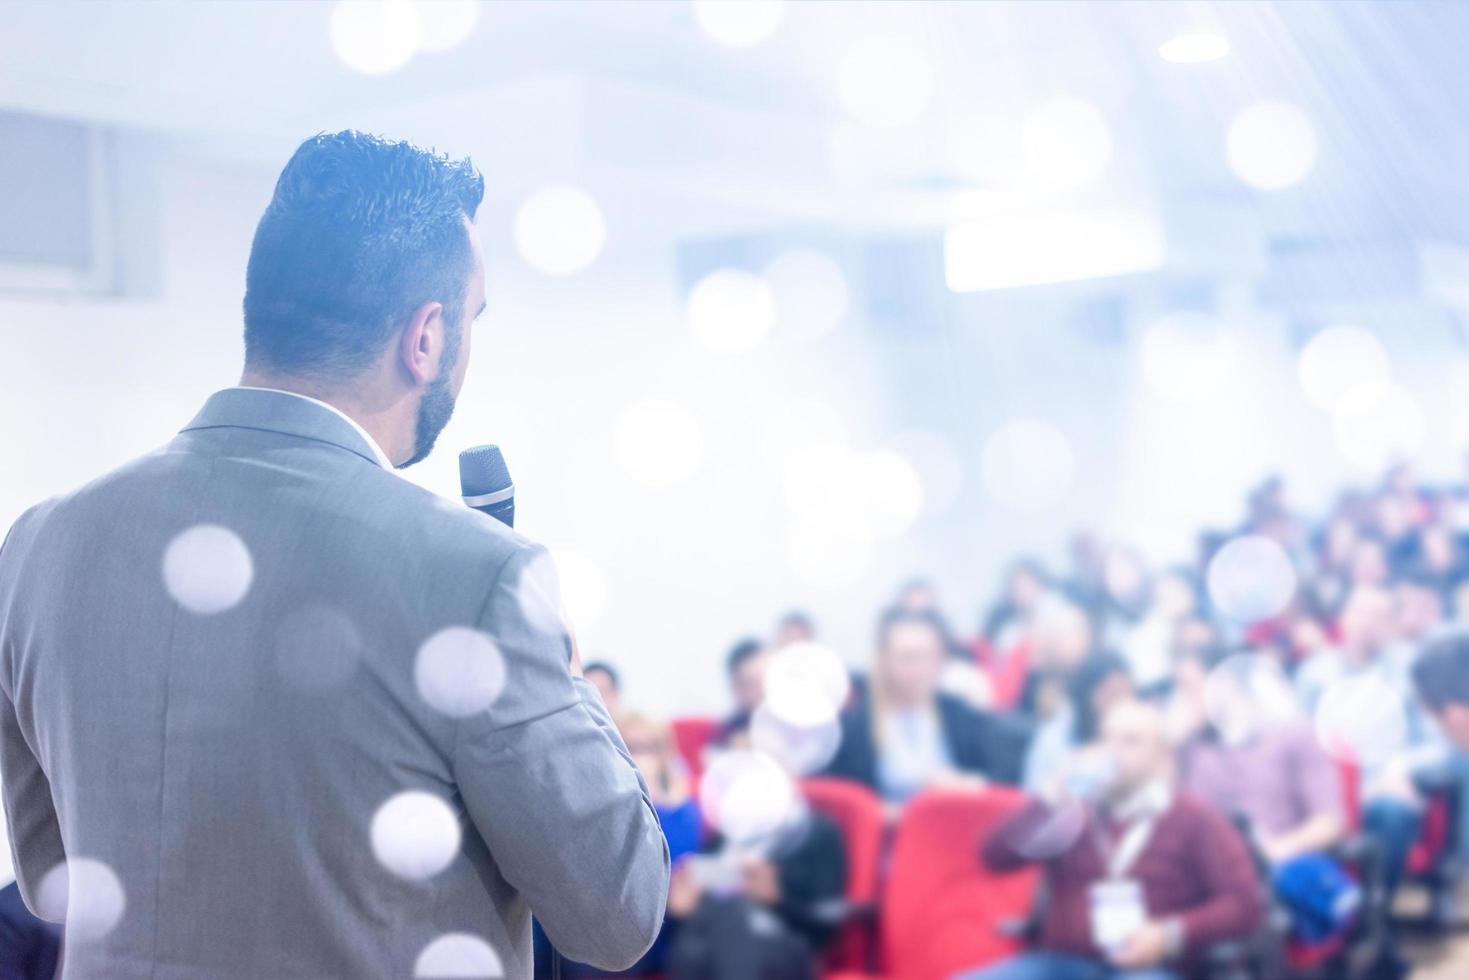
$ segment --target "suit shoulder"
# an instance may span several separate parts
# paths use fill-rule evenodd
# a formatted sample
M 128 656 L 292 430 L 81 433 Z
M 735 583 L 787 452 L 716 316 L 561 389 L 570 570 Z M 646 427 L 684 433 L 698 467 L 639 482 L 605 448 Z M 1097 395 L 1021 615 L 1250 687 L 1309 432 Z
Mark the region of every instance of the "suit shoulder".
M 443 496 L 393 474 L 383 473 L 379 479 L 386 479 L 395 484 L 390 491 L 404 508 L 418 515 L 419 533 L 442 555 L 461 556 L 475 567 L 483 569 L 487 562 L 499 566 L 522 554 L 528 556 L 541 548 L 522 534 L 491 517 L 464 505 L 461 501 Z

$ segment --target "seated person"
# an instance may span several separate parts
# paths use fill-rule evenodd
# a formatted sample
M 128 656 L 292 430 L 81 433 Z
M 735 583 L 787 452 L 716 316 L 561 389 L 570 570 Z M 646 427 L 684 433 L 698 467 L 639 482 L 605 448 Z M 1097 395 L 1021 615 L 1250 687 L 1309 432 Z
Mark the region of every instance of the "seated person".
M 1051 783 L 1062 770 L 1073 751 L 1093 744 L 1099 738 L 1100 719 L 1111 705 L 1131 698 L 1135 692 L 1128 664 L 1115 653 L 1101 652 L 1087 657 L 1068 678 L 1068 699 L 1037 731 L 1026 755 L 1023 786 L 1029 791 L 1038 792 Z
M 1290 911 L 1296 935 L 1311 942 L 1325 939 L 1345 926 L 1360 902 L 1361 892 L 1326 853 L 1343 839 L 1348 824 L 1338 767 L 1321 746 L 1311 725 L 1301 716 L 1288 681 L 1274 663 L 1260 656 L 1238 654 L 1222 658 L 1209 672 L 1207 711 L 1203 686 L 1181 678 L 1175 686 L 1175 700 L 1198 702 L 1174 711 L 1174 717 L 1193 719 L 1191 730 L 1181 730 L 1179 787 L 1243 822 L 1271 873 L 1275 892 Z M 1197 674 L 1180 663 L 1179 674 Z
M 676 868 L 680 859 L 699 851 L 703 833 L 702 814 L 668 725 L 631 711 L 618 717 L 617 724 L 628 751 L 643 777 L 669 849 L 670 859 Z M 662 973 L 677 924 L 666 919 L 662 930 L 649 951 L 635 964 L 616 976 L 646 976 Z M 538 926 L 535 938 L 537 977 L 549 976 L 551 946 Z M 561 975 L 568 978 L 608 977 L 606 971 L 571 961 L 562 961 Z M 583 672 L 590 673 L 589 665 Z
M 838 909 L 846 888 L 845 847 L 840 831 L 827 817 L 801 804 L 775 834 L 755 842 L 713 841 L 706 854 L 689 856 L 676 865 L 670 887 L 667 915 L 678 923 L 664 965 L 669 980 L 815 980 L 820 953 L 834 934 Z M 748 727 L 728 732 L 729 748 L 749 748 Z
M 605 661 L 592 661 L 583 667 L 583 676 L 597 688 L 610 717 L 616 720 L 622 711 L 620 674 L 613 665 Z
M 50 980 L 56 976 L 61 944 L 60 927 L 38 918 L 25 906 L 16 883 L 11 881 L 0 889 L 0 978 L 19 980 Z M 2 827 L 0 827 L 0 849 L 7 850 L 7 857 L 0 864 L 8 863 L 9 858 Z
M 724 742 L 732 733 L 741 729 L 764 698 L 764 673 L 769 660 L 769 652 L 761 641 L 751 636 L 737 642 L 726 655 L 725 667 L 733 708 L 732 713 L 725 719 L 715 737 L 715 742 Z
M 1469 855 L 1469 634 L 1461 631 L 1449 634 L 1429 644 L 1413 665 L 1412 676 L 1418 696 L 1437 722 L 1453 750 L 1444 757 L 1441 768 L 1458 780 L 1460 800 L 1457 850 L 1461 858 Z
M 1245 843 L 1229 820 L 1215 809 L 1174 789 L 1171 751 L 1160 710 L 1135 700 L 1115 705 L 1104 718 L 1102 744 L 1111 770 L 1079 799 L 1059 780 L 1046 799 L 1037 797 L 996 827 L 984 844 L 983 861 L 993 870 L 1004 871 L 1043 861 L 1047 896 L 1037 948 L 968 975 L 968 980 L 1152 980 L 1199 976 L 1198 960 L 1208 945 L 1247 936 L 1260 926 L 1264 910 L 1262 890 Z M 1079 814 L 1074 833 L 1059 837 L 1043 832 L 1062 807 Z
M 867 696 L 854 702 L 843 715 L 840 746 L 824 775 L 850 779 L 872 787 L 890 804 L 900 804 L 924 788 L 947 783 L 982 784 L 987 780 L 1016 784 L 1029 734 L 1029 726 L 1017 720 L 974 709 L 940 689 L 947 652 L 944 624 L 930 613 L 891 609 L 883 615 L 878 626 L 876 662 L 868 680 Z

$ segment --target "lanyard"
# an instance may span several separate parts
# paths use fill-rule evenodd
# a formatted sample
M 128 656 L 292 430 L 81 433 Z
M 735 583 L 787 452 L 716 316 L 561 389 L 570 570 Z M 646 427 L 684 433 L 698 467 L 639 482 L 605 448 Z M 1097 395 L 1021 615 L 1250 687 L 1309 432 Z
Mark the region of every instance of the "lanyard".
M 1124 877 L 1146 847 L 1154 828 L 1155 817 L 1150 816 L 1133 821 L 1114 848 L 1108 845 L 1099 819 L 1093 821 L 1093 843 L 1107 871 L 1108 878 L 1117 879 Z

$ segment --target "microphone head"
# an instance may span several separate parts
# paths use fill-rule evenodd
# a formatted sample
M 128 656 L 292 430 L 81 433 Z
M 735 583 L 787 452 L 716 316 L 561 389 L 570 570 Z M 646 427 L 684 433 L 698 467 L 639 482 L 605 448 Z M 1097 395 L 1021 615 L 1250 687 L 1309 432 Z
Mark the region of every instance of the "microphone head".
M 483 445 L 464 450 L 460 455 L 461 494 L 466 505 L 490 516 L 509 526 L 513 526 L 515 489 L 500 449 L 494 445 Z
M 459 462 L 462 495 L 466 497 L 476 497 L 499 492 L 513 486 L 512 481 L 502 453 L 497 445 L 487 444 L 466 449 L 460 453 Z

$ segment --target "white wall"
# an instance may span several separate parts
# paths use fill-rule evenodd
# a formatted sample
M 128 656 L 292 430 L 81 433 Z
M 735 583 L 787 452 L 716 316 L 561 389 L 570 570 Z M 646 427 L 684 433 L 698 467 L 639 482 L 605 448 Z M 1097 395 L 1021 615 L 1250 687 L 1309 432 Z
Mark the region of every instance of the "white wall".
M 740 634 L 767 630 L 779 611 L 808 607 L 845 657 L 865 660 L 872 616 L 899 579 L 920 571 L 938 576 L 956 621 L 971 626 L 1006 561 L 1023 551 L 1059 558 L 1064 537 L 1078 523 L 1128 531 L 1163 557 L 1185 554 L 1195 528 L 1237 519 L 1243 487 L 1278 469 L 1314 503 L 1352 474 L 1331 449 L 1328 425 L 1301 403 L 1283 320 L 1258 317 L 1247 326 L 1252 346 L 1229 400 L 1200 417 L 1159 402 L 1138 379 L 1136 329 L 1115 345 L 1079 337 L 1043 290 L 962 305 L 954 323 L 926 338 L 902 338 L 895 325 L 854 320 L 834 338 L 805 346 L 778 342 L 744 357 L 716 358 L 691 343 L 675 284 L 675 235 L 664 218 L 680 201 L 612 192 L 602 195 L 610 231 L 607 250 L 586 274 L 567 280 L 546 279 L 517 258 L 510 233 L 512 207 L 490 174 L 491 195 L 479 220 L 489 263 L 490 312 L 477 329 L 474 361 L 462 402 L 435 455 L 408 475 L 440 493 L 457 493 L 457 449 L 488 440 L 502 443 L 517 480 L 519 526 L 534 537 L 582 552 L 606 573 L 606 612 L 579 625 L 586 655 L 605 655 L 623 665 L 632 702 L 665 714 L 722 709 L 722 651 Z M 239 309 L 249 240 L 275 173 L 220 163 L 172 145 L 162 152 L 163 292 L 156 300 L 0 297 L 0 340 L 9 377 L 0 391 L 0 522 L 8 523 L 28 505 L 167 440 L 213 390 L 236 381 L 241 354 Z M 852 444 L 875 447 L 900 430 L 921 426 L 947 437 L 967 467 L 963 493 L 948 512 L 926 516 L 905 539 L 882 546 L 869 569 L 848 587 L 824 590 L 799 582 L 786 559 L 779 440 L 804 403 L 826 401 L 842 416 Z M 1044 417 L 1070 435 L 1078 455 L 1078 484 L 1054 513 L 1019 518 L 993 507 L 979 487 L 977 460 L 986 434 L 1013 414 Z M 703 460 L 689 485 L 661 492 L 638 489 L 615 466 L 610 435 L 615 418 L 632 401 L 655 394 L 686 404 L 703 427 Z M 1408 381 L 1430 407 L 1430 462 L 1441 472 L 1455 467 L 1465 407 L 1452 382 L 1463 366 L 1438 324 L 1395 321 L 1383 334 Z

